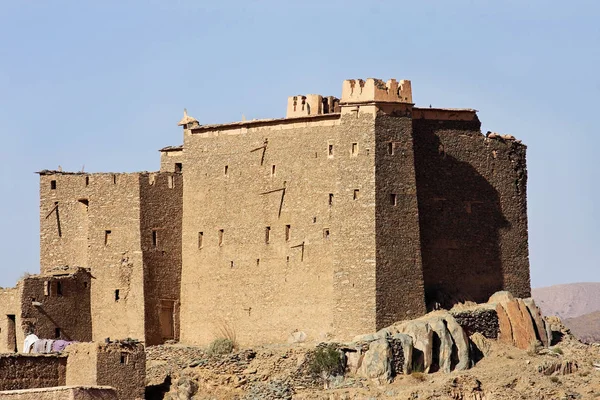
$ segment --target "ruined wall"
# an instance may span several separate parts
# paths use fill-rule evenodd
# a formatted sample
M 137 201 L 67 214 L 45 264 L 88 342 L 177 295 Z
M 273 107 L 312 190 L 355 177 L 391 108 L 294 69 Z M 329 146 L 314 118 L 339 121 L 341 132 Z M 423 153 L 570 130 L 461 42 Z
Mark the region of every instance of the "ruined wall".
M 12 390 L 59 386 L 64 386 L 66 379 L 66 369 L 67 359 L 65 356 L 53 355 L 48 355 L 0 354 L 0 390 Z
M 230 127 L 200 128 L 197 133 L 185 137 L 182 294 L 181 327 L 182 342 L 204 344 L 221 335 L 220 328 L 227 325 L 233 328 L 242 344 L 261 342 L 282 342 L 295 330 L 306 332 L 309 341 L 332 335 L 366 331 L 375 327 L 374 239 L 369 236 L 374 226 L 374 184 L 372 174 L 374 167 L 372 118 L 340 125 L 338 115 L 263 124 L 234 125 Z M 355 189 L 362 190 L 357 200 L 353 199 Z M 356 154 L 352 155 L 352 143 L 357 143 Z M 334 267 L 334 253 L 339 256 Z M 344 217 L 336 222 L 336 214 Z
M 515 296 L 529 297 L 530 289 L 527 237 L 525 147 L 517 142 L 486 139 L 480 132 L 480 123 L 474 112 L 433 112 L 418 111 L 414 120 L 416 169 L 424 276 L 428 304 L 431 308 L 437 303 L 449 308 L 456 302 L 465 300 L 485 302 L 490 295 L 499 290 L 510 290 Z
M 0 353 L 11 353 L 21 349 L 23 340 L 23 334 L 21 328 L 21 298 L 22 288 L 19 283 L 15 288 L 4 288 L 0 289 Z
M 411 106 L 397 105 L 392 108 L 379 113 L 376 120 L 376 167 L 375 171 L 376 189 L 376 227 L 375 232 L 377 251 L 376 259 L 377 307 L 377 330 L 400 320 L 414 318 L 426 313 L 422 263 L 419 242 L 420 238 L 417 193 L 414 159 L 412 121 L 410 117 Z
M 25 279 L 22 283 L 21 310 L 22 321 L 31 323 L 34 329 L 34 333 L 40 338 L 59 339 L 73 341 L 92 341 L 92 327 L 90 297 L 91 277 L 88 272 L 81 269 L 75 273 L 58 276 L 32 276 Z M 40 302 L 41 306 L 35 306 L 31 302 Z
M 103 344 L 99 346 L 97 358 L 97 385 L 114 387 L 117 391 L 119 399 L 144 399 L 145 387 L 145 352 L 142 344 L 134 345 L 123 345 L 122 344 Z
M 181 173 L 154 173 L 140 176 L 141 220 L 141 240 L 143 253 L 144 273 L 145 317 L 145 337 L 146 345 L 161 344 L 167 339 L 179 339 L 179 301 L 181 289 L 181 247 L 183 188 L 183 181 Z
M 143 344 L 103 343 L 80 343 L 71 345 L 68 349 L 68 360 L 66 374 L 66 384 L 81 386 L 109 386 L 116 389 L 119 399 L 143 399 L 145 388 L 145 354 Z

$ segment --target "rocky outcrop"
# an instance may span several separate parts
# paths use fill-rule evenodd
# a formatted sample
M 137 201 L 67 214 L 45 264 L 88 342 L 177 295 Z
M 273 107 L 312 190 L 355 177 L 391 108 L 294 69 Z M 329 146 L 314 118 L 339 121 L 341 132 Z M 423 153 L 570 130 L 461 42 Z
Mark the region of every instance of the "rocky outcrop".
M 507 301 L 496 303 L 496 311 L 498 316 L 499 328 L 499 340 L 504 343 L 526 350 L 533 344 L 539 341 L 546 347 L 549 345 L 547 329 L 539 310 L 532 299 L 525 300 L 519 299 L 513 299 Z
M 575 373 L 578 369 L 578 365 L 576 361 L 570 360 L 557 360 L 553 361 L 547 361 L 542 364 L 538 366 L 538 371 L 543 374 L 548 376 L 553 375 L 565 375 Z
M 374 379 L 380 383 L 389 382 L 392 377 L 392 369 L 391 365 L 392 361 L 392 351 L 387 339 L 383 338 L 374 341 L 369 344 L 369 350 L 365 353 L 361 364 L 358 370 L 358 375 L 367 378 Z

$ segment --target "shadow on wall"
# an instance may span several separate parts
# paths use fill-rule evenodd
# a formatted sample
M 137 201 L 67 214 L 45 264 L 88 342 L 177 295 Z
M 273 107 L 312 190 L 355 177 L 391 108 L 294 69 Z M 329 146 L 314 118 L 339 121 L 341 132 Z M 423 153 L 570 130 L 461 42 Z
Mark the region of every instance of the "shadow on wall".
M 500 245 L 500 229 L 509 228 L 510 224 L 502 214 L 499 193 L 471 164 L 486 165 L 486 155 L 481 146 L 481 141 L 472 137 L 465 140 L 464 134 L 481 138 L 479 121 L 447 121 L 441 126 L 438 121 L 420 121 L 415 125 L 415 159 L 423 268 L 426 302 L 429 311 L 440 307 L 450 309 L 455 303 L 467 301 L 486 302 L 491 294 L 503 289 L 504 283 Z M 461 161 L 449 154 L 455 155 L 467 161 Z

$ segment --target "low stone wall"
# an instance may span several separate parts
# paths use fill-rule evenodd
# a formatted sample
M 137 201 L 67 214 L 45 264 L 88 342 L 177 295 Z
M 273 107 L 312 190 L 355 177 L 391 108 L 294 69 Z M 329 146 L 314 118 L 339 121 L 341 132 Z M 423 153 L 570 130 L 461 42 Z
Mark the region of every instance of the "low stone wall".
M 54 387 L 33 389 L 6 391 L 0 391 L 0 400 L 86 400 L 118 400 L 116 392 L 113 388 L 96 386 L 96 387 L 64 387 Z
M 468 336 L 470 336 L 475 333 L 480 333 L 485 337 L 489 339 L 498 339 L 499 329 L 498 315 L 494 305 L 483 305 L 475 308 L 457 309 L 450 310 L 450 312 L 460 326 L 464 329 Z
M 67 357 L 62 355 L 15 354 L 0 354 L 0 390 L 12 390 L 41 388 L 59 386 L 64 386 L 66 381 L 66 373 Z

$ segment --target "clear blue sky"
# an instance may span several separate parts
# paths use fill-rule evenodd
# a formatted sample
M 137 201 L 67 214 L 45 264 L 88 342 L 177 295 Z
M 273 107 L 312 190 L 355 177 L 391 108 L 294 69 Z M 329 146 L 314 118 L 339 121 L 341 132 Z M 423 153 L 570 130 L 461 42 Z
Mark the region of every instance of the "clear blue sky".
M 64 170 L 109 171 L 157 170 L 159 166 L 159 147 L 182 143 L 182 132 L 176 125 L 185 106 L 202 123 L 223 123 L 248 118 L 284 117 L 287 96 L 301 93 L 340 94 L 343 79 L 370 77 L 412 79 L 414 99 L 419 106 L 470 107 L 480 110 L 483 129 L 512 134 L 528 144 L 530 255 L 533 287 L 580 281 L 600 281 L 600 206 L 598 155 L 600 151 L 599 115 L 600 109 L 600 5 L 593 1 L 425 1 L 224 1 L 0 1 L 0 129 L 3 163 L 0 188 L 0 286 L 12 286 L 24 271 L 39 272 L 38 177 L 33 171 L 61 166 Z

